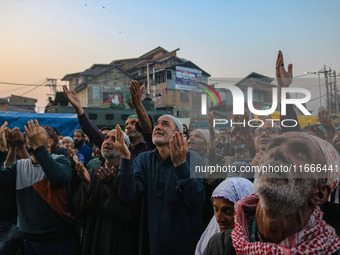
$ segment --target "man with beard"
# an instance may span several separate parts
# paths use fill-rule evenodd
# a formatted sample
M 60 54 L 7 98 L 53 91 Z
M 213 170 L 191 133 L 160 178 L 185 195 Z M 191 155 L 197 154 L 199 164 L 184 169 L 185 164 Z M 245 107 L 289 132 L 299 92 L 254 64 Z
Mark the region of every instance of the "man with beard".
M 87 171 L 82 163 L 76 163 L 76 168 L 79 176 L 82 180 L 82 184 L 75 197 L 75 202 L 79 211 L 77 214 L 84 218 L 84 227 L 82 241 L 82 255 L 92 255 L 97 254 L 106 255 L 119 254 L 123 255 L 128 254 L 137 254 L 138 232 L 138 215 L 139 209 L 136 202 L 124 203 L 119 199 L 116 188 L 116 178 L 118 166 L 120 162 L 120 152 L 117 148 L 117 132 L 121 132 L 118 124 L 116 129 L 111 131 L 107 134 L 101 147 L 101 153 L 105 160 L 102 166 L 95 167 Z M 123 140 L 128 147 L 129 145 L 129 139 L 125 133 Z
M 129 116 L 125 123 L 125 133 L 129 136 L 130 140 L 130 144 L 129 149 L 131 153 L 131 158 L 133 159 L 142 152 L 151 150 L 155 148 L 154 144 L 152 142 L 152 122 L 145 109 L 142 103 L 141 99 L 144 88 L 144 85 L 139 88 L 138 82 L 132 80 L 129 87 L 131 95 L 131 101 L 133 106 L 136 111 L 136 115 Z M 101 147 L 104 139 L 104 135 L 98 130 L 94 123 L 90 120 L 88 116 L 84 111 L 81 105 L 80 99 L 74 91 L 69 91 L 66 86 L 63 86 L 64 94 L 65 96 L 74 108 L 78 116 L 79 123 L 82 129 L 96 146 Z
M 239 201 L 235 206 L 235 227 L 233 231 L 224 232 L 213 236 L 209 243 L 205 254 L 338 254 L 340 246 L 340 240 L 333 228 L 322 220 L 322 213 L 319 206 L 326 202 L 331 192 L 339 182 L 339 172 L 334 170 L 339 164 L 339 155 L 329 143 L 317 137 L 298 132 L 285 133 L 274 139 L 270 144 L 267 151 L 261 159 L 260 164 L 266 167 L 282 167 L 299 166 L 303 169 L 318 165 L 328 170 L 320 173 L 308 171 L 287 171 L 273 172 L 260 170 L 256 173 L 254 186 L 256 194 L 251 195 Z
M 118 173 L 117 182 L 119 197 L 124 201 L 134 201 L 142 197 L 141 212 L 140 239 L 139 240 L 139 254 L 163 255 L 170 254 L 193 254 L 202 230 L 202 208 L 205 197 L 204 180 L 196 178 L 190 178 L 190 166 L 202 166 L 202 162 L 197 153 L 188 150 L 188 146 L 184 139 L 182 132 L 183 127 L 179 120 L 170 115 L 163 115 L 156 121 L 152 136 L 153 143 L 157 146 L 155 150 L 140 154 L 133 162 L 131 167 L 130 153 L 127 149 L 121 151 L 122 158 Z
M 85 145 L 85 134 L 81 129 L 77 129 L 74 131 L 74 135 L 73 137 L 75 149 L 76 149 L 78 153 L 82 154 L 84 157 L 84 163 L 85 165 L 88 163 L 92 156 L 93 149 Z

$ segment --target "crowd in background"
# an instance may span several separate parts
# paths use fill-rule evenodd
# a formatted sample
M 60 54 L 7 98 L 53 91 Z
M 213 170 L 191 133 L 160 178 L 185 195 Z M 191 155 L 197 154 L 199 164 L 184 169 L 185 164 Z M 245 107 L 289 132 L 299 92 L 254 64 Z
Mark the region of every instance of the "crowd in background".
M 98 129 L 84 111 L 76 93 L 64 87 L 64 95 L 76 111 L 81 128 L 74 131 L 73 137 L 60 135 L 62 131 L 33 120 L 28 122 L 23 133 L 17 128 L 9 129 L 7 121 L 0 127 L 0 159 L 2 168 L 0 175 L 0 254 L 82 254 L 86 255 L 103 254 L 277 254 L 340 254 L 340 212 L 339 175 L 340 131 L 336 129 L 327 111 L 323 110 L 319 112 L 320 123 L 326 131 L 316 126 L 300 127 L 289 127 L 259 119 L 257 128 L 237 125 L 231 128 L 213 127 L 214 114 L 210 112 L 208 128 L 191 130 L 172 115 L 162 115 L 154 124 L 142 104 L 143 90 L 136 81 L 130 81 L 131 101 L 136 113 L 127 118 L 123 132 L 119 125 Z M 292 64 L 285 68 L 282 54 L 280 50 L 276 65 L 276 74 L 279 93 L 282 87 L 289 87 L 292 81 Z M 206 171 L 194 176 L 192 166 L 217 166 L 233 166 L 236 171 L 226 173 L 222 176 L 214 176 Z M 298 171 L 278 172 L 241 172 L 242 167 L 299 167 Z M 297 120 L 297 116 L 292 106 L 288 104 L 286 116 L 280 116 L 281 120 Z M 248 113 L 233 117 L 234 122 L 248 121 Z

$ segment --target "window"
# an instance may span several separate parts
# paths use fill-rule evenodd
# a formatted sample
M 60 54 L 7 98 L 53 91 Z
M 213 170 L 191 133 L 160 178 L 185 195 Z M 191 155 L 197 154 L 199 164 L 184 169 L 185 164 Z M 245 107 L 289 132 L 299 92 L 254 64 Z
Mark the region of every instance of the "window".
M 181 92 L 180 95 L 180 100 L 183 102 L 188 102 L 189 101 L 189 97 L 187 92 Z
M 172 77 L 172 72 L 171 71 L 167 71 L 167 79 L 170 79 L 171 81 Z
M 106 114 L 105 117 L 106 120 L 113 120 L 114 119 L 114 115 L 112 114 Z
M 129 115 L 121 115 L 121 120 L 125 120 L 124 121 L 128 119 Z
M 92 121 L 93 120 L 97 119 L 97 114 L 95 113 L 89 113 L 89 117 Z

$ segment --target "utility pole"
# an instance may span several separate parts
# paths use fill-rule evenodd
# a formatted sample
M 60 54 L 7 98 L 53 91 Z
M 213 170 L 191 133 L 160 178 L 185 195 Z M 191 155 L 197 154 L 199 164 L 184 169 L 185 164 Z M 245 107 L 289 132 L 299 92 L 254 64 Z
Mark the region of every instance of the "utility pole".
M 322 94 L 321 90 L 320 77 L 320 73 L 322 73 L 324 72 L 320 70 L 317 72 L 305 72 L 305 74 L 317 74 L 318 76 L 319 92 L 320 108 L 322 108 Z
M 149 63 L 147 63 L 147 92 L 150 96 L 150 86 L 149 71 Z
M 46 86 L 48 86 L 50 90 L 50 93 L 46 95 L 53 97 L 51 96 L 55 96 L 57 91 L 57 79 L 51 78 L 46 78 Z
M 337 71 L 333 70 L 333 78 L 334 88 L 335 104 L 335 109 L 336 107 L 335 111 L 337 118 L 337 126 L 339 126 L 339 120 L 338 105 L 338 96 L 336 82 L 336 72 Z

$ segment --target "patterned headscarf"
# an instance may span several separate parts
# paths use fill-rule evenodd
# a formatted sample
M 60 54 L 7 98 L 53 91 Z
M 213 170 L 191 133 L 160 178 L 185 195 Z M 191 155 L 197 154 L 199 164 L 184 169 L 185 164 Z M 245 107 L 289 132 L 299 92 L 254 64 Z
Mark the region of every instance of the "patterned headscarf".
M 54 141 L 53 145 L 52 146 L 53 149 L 57 144 L 58 142 L 58 136 L 54 129 L 52 127 L 45 125 L 40 126 L 45 129 L 47 132 L 49 136 L 49 138 L 53 139 Z
M 339 168 L 340 161 L 340 157 L 333 145 L 326 141 L 318 137 L 311 135 L 310 136 L 319 146 L 326 160 L 327 168 L 328 169 L 332 168 L 332 171 L 328 170 L 327 173 L 328 173 L 327 180 L 327 184 L 330 185 L 331 189 L 334 190 L 337 186 L 338 185 L 340 180 L 339 179 L 340 176 L 338 166 Z
M 316 207 L 310 217 L 307 223 L 302 230 L 286 238 L 278 244 L 266 242 L 251 242 L 249 236 L 249 231 L 252 220 L 255 217 L 256 209 L 259 199 L 258 195 L 252 194 L 242 199 L 235 204 L 235 227 L 231 234 L 233 246 L 235 249 L 237 255 L 260 255 L 265 254 L 269 255 L 286 254 L 332 254 L 340 248 L 340 240 L 335 231 L 331 226 L 325 223 L 322 219 L 323 214 L 319 207 Z
M 235 203 L 242 198 L 254 192 L 253 183 L 246 179 L 237 177 L 232 178 L 228 178 L 219 184 L 215 189 L 212 194 L 211 199 L 216 198 L 224 198 L 230 202 Z M 215 215 L 214 215 L 208 225 L 201 237 L 196 247 L 195 255 L 199 255 L 203 254 L 206 247 L 209 241 L 212 236 L 220 231 Z

